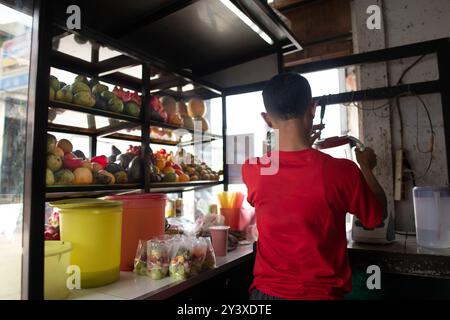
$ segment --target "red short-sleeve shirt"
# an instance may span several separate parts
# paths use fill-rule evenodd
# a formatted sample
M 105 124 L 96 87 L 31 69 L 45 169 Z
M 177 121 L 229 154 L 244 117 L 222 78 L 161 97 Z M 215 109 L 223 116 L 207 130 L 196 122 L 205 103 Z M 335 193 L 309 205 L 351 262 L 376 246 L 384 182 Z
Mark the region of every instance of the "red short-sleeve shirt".
M 287 152 L 282 151 L 262 158 L 247 160 L 242 169 L 243 179 L 248 189 L 248 202 L 255 207 L 258 231 L 259 235 L 254 273 L 254 281 L 252 287 L 270 295 L 290 299 L 332 299 L 341 298 L 344 293 L 351 291 L 351 273 L 347 253 L 347 244 L 345 228 L 345 216 L 347 212 L 356 215 L 367 228 L 373 228 L 382 222 L 382 209 L 377 199 L 368 186 L 361 172 L 355 163 L 346 159 L 336 159 L 313 148 L 301 151 Z

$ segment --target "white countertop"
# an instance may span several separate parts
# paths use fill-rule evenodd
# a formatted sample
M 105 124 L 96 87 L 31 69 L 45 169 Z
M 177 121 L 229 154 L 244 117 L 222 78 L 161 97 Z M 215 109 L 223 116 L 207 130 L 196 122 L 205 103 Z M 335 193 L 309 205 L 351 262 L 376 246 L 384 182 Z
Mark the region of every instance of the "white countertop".
M 67 299 L 72 300 L 121 300 L 144 299 L 165 299 L 191 287 L 201 282 L 209 279 L 220 273 L 229 269 L 243 261 L 250 258 L 253 251 L 253 244 L 240 246 L 235 250 L 228 253 L 226 257 L 216 257 L 217 265 L 215 269 L 203 272 L 198 275 L 182 281 L 176 281 L 169 277 L 159 280 L 153 280 L 148 277 L 138 275 L 132 272 L 120 272 L 120 278 L 117 282 L 104 286 L 90 289 L 74 290 Z

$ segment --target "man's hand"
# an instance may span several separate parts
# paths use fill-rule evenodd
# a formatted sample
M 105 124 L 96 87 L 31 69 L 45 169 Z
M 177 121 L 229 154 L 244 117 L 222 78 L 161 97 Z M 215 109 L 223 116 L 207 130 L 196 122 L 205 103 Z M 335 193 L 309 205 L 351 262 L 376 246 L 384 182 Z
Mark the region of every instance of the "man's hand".
M 372 170 L 376 167 L 377 163 L 377 157 L 373 149 L 369 148 L 365 148 L 365 150 L 361 151 L 357 148 L 355 151 L 357 161 L 361 167 L 368 168 L 366 169 Z
M 321 134 L 321 132 L 325 127 L 325 125 L 323 124 L 319 125 L 313 125 L 312 131 L 310 137 L 310 145 L 313 146 L 316 140 L 320 138 Z

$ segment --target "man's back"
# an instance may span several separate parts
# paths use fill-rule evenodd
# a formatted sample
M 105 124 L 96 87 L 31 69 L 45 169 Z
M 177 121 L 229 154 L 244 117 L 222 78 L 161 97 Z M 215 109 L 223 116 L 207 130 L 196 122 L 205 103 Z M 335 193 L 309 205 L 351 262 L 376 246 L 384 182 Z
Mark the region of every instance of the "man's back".
M 248 189 L 248 200 L 256 209 L 257 224 L 259 235 L 256 260 L 254 271 L 255 279 L 252 287 L 272 296 L 290 299 L 327 299 L 340 298 L 346 292 L 351 291 L 351 272 L 348 262 L 346 247 L 345 216 L 347 212 L 355 214 L 365 226 L 371 228 L 381 223 L 382 211 L 376 198 L 369 188 L 356 164 L 346 159 L 335 159 L 312 148 L 303 151 L 283 152 L 271 155 L 279 157 L 279 169 L 275 175 L 265 175 L 260 173 L 263 165 L 246 163 L 243 167 L 243 177 Z

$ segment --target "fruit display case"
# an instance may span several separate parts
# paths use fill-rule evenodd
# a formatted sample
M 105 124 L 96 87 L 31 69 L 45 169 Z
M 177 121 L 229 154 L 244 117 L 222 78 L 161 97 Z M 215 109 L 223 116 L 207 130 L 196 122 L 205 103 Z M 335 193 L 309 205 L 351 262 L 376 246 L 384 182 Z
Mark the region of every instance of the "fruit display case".
M 161 192 L 181 192 L 222 186 L 225 191 L 228 187 L 228 172 L 226 163 L 226 97 L 232 84 L 221 84 L 208 78 L 210 74 L 269 55 L 277 57 L 279 68 L 282 54 L 301 49 L 292 33 L 264 1 L 225 1 L 219 0 L 122 2 L 117 0 L 81 1 L 58 1 L 36 0 L 32 2 L 25 1 L 24 5 L 33 16 L 33 27 L 29 87 L 24 202 L 24 247 L 23 278 L 24 298 L 43 299 L 44 242 L 42 213 L 48 200 L 87 196 L 94 197 L 120 193 Z M 122 142 L 138 144 L 143 152 L 136 158 L 144 163 L 138 179 L 133 179 L 125 183 L 110 183 L 113 178 L 107 170 L 100 176 L 91 180 L 82 175 L 74 178 L 86 184 L 74 185 L 46 185 L 46 177 L 48 145 L 44 138 L 46 133 L 54 134 L 57 141 L 73 139 L 73 147 L 83 149 L 85 157 L 81 160 L 72 156 L 78 150 L 64 149 L 61 157 L 69 155 L 65 167 L 74 168 L 82 162 L 85 167 L 99 165 L 97 157 L 106 152 L 102 151 L 103 140 L 115 141 L 126 154 Z M 208 108 L 214 104 L 213 116 L 220 119 L 217 131 L 203 130 L 205 122 L 201 120 L 201 131 L 188 127 L 181 140 L 167 138 L 165 132 L 175 131 L 184 126 L 180 120 L 187 114 L 165 115 L 153 97 L 171 96 L 177 102 L 189 103 L 191 99 L 205 100 Z M 205 145 L 212 145 L 221 150 L 210 160 L 205 160 L 212 168 L 203 163 L 203 159 L 195 159 L 194 168 L 185 162 L 181 182 L 151 181 L 156 167 L 174 177 L 172 170 L 177 170 L 170 157 L 153 159 L 166 164 L 162 170 L 156 165 L 148 165 L 162 144 L 168 149 L 179 147 L 193 154 L 200 141 L 202 152 Z M 67 25 L 67 7 L 74 4 L 79 5 L 82 11 L 82 28 L 70 29 Z M 138 115 L 125 114 L 122 110 L 126 101 L 121 94 L 129 92 L 141 99 L 141 110 Z M 94 82 L 104 85 L 111 93 L 117 88 L 120 94 L 110 103 L 111 95 L 99 106 Z M 229 7 L 234 6 L 255 23 L 252 27 Z M 56 70 L 60 79 L 68 82 L 52 88 L 51 82 Z M 212 18 L 220 17 L 221 22 L 211 24 L 208 19 L 191 19 L 206 14 Z M 58 173 L 61 164 L 51 158 L 51 167 Z M 151 135 L 155 127 L 164 132 L 162 137 Z M 193 107 L 197 118 L 205 112 Z M 74 41 L 79 47 L 67 46 L 67 41 Z M 88 88 L 74 83 L 87 81 Z M 71 74 L 68 78 L 59 74 Z M 163 98 L 160 104 L 168 103 Z
M 210 132 L 209 124 L 204 119 L 206 108 L 202 99 L 221 98 L 221 92 L 208 84 L 192 80 L 187 77 L 149 64 L 108 48 L 115 56 L 99 61 L 99 53 L 103 46 L 93 45 L 97 41 L 86 38 L 76 40 L 73 34 L 61 31 L 56 40 L 65 42 L 68 37 L 72 41 L 89 45 L 91 59 L 73 56 L 54 46 L 50 60 L 50 90 L 47 129 L 48 134 L 63 134 L 89 137 L 89 158 L 82 153 L 78 167 L 82 166 L 81 161 L 95 163 L 90 157 L 96 156 L 98 143 L 104 141 L 117 140 L 141 144 L 139 154 L 131 154 L 141 165 L 138 176 L 130 177 L 131 164 L 121 169 L 119 173 L 126 174 L 124 183 L 116 183 L 117 178 L 111 177 L 107 181 L 104 175 L 117 175 L 114 171 L 107 168 L 114 162 L 109 162 L 101 167 L 101 171 L 92 170 L 93 177 L 84 178 L 89 173 L 83 168 L 71 168 L 74 178 L 67 170 L 73 154 L 72 147 L 62 154 L 62 166 L 47 165 L 47 180 L 46 199 L 69 198 L 90 195 L 95 197 L 106 192 L 120 193 L 132 190 L 147 192 L 180 192 L 214 186 L 224 183 L 225 177 L 221 178 L 208 167 L 189 175 L 180 168 L 156 168 L 152 162 L 152 149 L 159 145 L 180 148 L 219 140 L 223 140 L 223 129 L 221 134 Z M 73 79 L 70 85 L 60 81 L 52 73 Z M 126 75 L 126 70 L 140 66 L 140 74 L 132 73 Z M 193 127 L 198 119 L 201 127 Z M 130 103 L 135 109 L 126 110 Z M 87 164 L 83 166 L 90 169 L 94 167 Z M 143 90 L 150 94 L 142 95 Z M 167 166 L 174 161 L 167 161 Z M 150 162 L 150 171 L 147 167 Z

